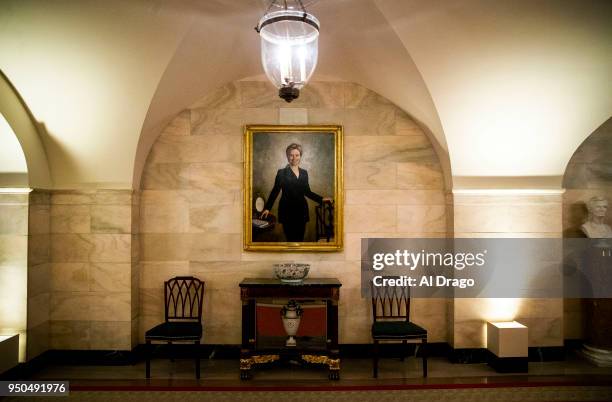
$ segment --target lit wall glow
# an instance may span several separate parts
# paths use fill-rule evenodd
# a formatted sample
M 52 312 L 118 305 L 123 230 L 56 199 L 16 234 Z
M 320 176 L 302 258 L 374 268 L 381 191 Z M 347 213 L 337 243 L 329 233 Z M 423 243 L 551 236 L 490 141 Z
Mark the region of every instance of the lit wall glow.
M 515 319 L 519 311 L 522 301 L 520 298 L 492 298 L 488 299 L 483 299 L 482 302 L 483 316 L 488 321 L 511 321 Z
M 27 173 L 27 166 L 24 154 L 15 134 L 3 115 L 0 112 L 0 174 L 7 172 L 14 173 Z

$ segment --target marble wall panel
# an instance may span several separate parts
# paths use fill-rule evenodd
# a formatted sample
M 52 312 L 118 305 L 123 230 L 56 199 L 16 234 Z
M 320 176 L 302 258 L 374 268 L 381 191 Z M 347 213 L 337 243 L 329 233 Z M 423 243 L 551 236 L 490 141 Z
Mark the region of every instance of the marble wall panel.
M 374 206 L 352 205 L 346 205 L 344 210 L 345 214 L 345 230 L 347 233 L 356 232 L 366 232 L 370 233 L 383 232 L 392 232 L 396 231 L 397 225 L 397 207 L 385 205 Z
M 89 292 L 89 321 L 131 321 L 131 305 L 130 292 L 129 290 L 125 292 L 108 292 L 104 291 L 96 292 Z M 129 337 L 127 339 L 129 342 Z
M 48 307 L 50 302 L 50 295 L 48 292 L 33 296 L 28 298 L 27 314 L 27 322 L 28 328 L 33 328 L 45 323 L 49 321 L 49 311 Z
M 50 266 L 50 274 L 51 278 L 50 285 L 50 290 L 54 292 L 56 291 L 63 292 L 85 292 L 89 291 L 89 263 L 52 263 Z
M 486 322 L 481 319 L 459 319 L 455 318 L 453 328 L 453 342 L 452 346 L 456 349 L 471 348 L 482 348 L 486 347 Z
M 142 190 L 157 190 L 162 189 L 166 190 L 171 189 L 184 189 L 189 188 L 189 170 L 190 164 L 184 163 L 158 163 L 154 164 L 151 164 L 150 167 L 143 172 L 142 181 Z
M 561 232 L 561 194 L 546 195 L 491 193 L 479 194 L 454 194 L 454 206 L 453 210 L 455 237 L 559 237 Z M 482 333 L 482 324 L 489 320 L 499 320 L 502 314 L 505 319 L 516 319 L 530 327 L 529 346 L 556 346 L 562 343 L 562 333 L 556 329 L 562 327 L 562 304 L 559 300 L 519 299 L 517 307 L 508 311 L 484 299 L 469 300 L 461 299 L 454 301 L 452 311 L 453 344 L 455 348 L 484 347 L 486 339 Z M 535 324 L 540 319 L 539 327 L 532 332 L 530 325 Z
M 129 205 L 96 205 L 91 207 L 91 233 L 124 233 L 122 234 L 131 233 L 131 225 L 132 207 Z
M 190 224 L 188 203 L 182 202 L 155 204 L 144 202 L 141 206 L 141 216 L 140 233 L 185 233 L 189 231 Z
M 93 235 L 83 234 L 56 234 L 52 236 L 51 247 L 51 261 L 56 262 L 130 262 L 131 258 L 131 236 L 126 234 L 111 234 L 103 235 L 97 234 Z
M 128 234 L 109 234 L 105 235 L 92 235 L 88 236 L 91 240 L 93 244 L 93 248 L 90 255 L 90 261 L 95 262 L 113 262 L 117 263 L 124 262 L 130 263 L 131 259 L 131 236 Z
M 131 293 L 132 261 L 139 258 L 137 242 L 135 248 L 133 229 L 139 227 L 139 221 L 135 225 L 132 218 L 139 217 L 139 194 L 135 196 L 131 190 L 67 190 L 55 191 L 50 194 L 50 259 L 49 290 L 50 344 L 52 348 L 81 349 L 101 348 L 110 349 L 128 349 L 131 342 L 132 297 Z M 92 344 L 90 336 L 92 322 L 100 321 L 127 321 L 127 332 L 118 332 L 102 344 Z M 70 334 L 75 334 L 74 342 L 70 343 Z
M 4 192 L 0 194 L 0 205 L 23 205 L 27 206 L 29 202 L 29 197 L 28 193 L 19 192 L 17 193 L 12 193 Z
M 396 135 L 384 136 L 345 136 L 345 145 L 346 148 L 345 157 L 346 162 L 376 162 L 380 161 L 391 162 L 420 162 L 433 163 L 437 162 L 437 157 L 429 141 L 426 137 L 416 136 L 394 136 Z
M 197 189 L 180 192 L 190 203 L 204 205 L 229 205 L 242 202 L 242 191 L 237 189 L 214 189 L 208 190 L 201 190 Z
M 242 176 L 243 166 L 239 163 L 194 163 L 189 165 L 189 182 L 190 188 L 208 190 L 242 190 Z
M 25 204 L 21 203 L 17 204 L 8 204 L 0 199 L 0 234 L 21 235 L 28 235 L 28 211 L 27 198 Z
M 15 234 L 0 234 L 0 265 L 7 264 L 20 264 L 25 266 L 28 256 L 28 240 L 27 236 Z
M 86 321 L 90 320 L 90 311 L 91 297 L 88 292 L 79 292 L 53 291 L 50 300 L 50 318 L 52 321 Z
M 133 349 L 138 346 L 140 342 L 139 333 L 139 320 L 138 318 L 131 320 L 131 335 L 130 339 L 131 343 L 131 349 Z
M 164 282 L 175 276 L 186 276 L 190 274 L 190 265 L 189 261 L 174 261 L 162 262 L 156 261 L 152 262 L 146 261 L 140 262 L 140 287 L 150 289 L 163 289 Z
M 518 317 L 517 320 L 528 327 L 529 346 L 533 347 L 556 346 L 563 346 L 563 316 L 553 316 L 549 315 L 545 317 L 529 318 Z
M 28 240 L 28 258 L 27 275 L 28 279 L 27 290 L 28 294 L 27 307 L 28 311 L 27 320 L 27 334 L 26 359 L 30 360 L 49 349 L 49 328 L 51 289 L 50 239 L 50 208 L 51 194 L 47 191 L 35 189 L 29 193 Z
M 200 108 L 196 109 L 191 109 L 191 135 L 242 136 L 245 124 L 278 124 L 278 109 L 270 108 L 215 109 L 205 108 Z
M 308 123 L 314 125 L 345 125 L 345 109 L 311 108 L 306 111 L 307 113 Z
M 137 322 L 139 316 L 140 304 L 139 290 L 140 286 L 140 272 L 139 263 L 132 263 L 130 282 L 131 307 L 130 311 L 132 321 L 136 320 Z M 136 322 L 136 331 L 138 331 L 138 325 Z
M 50 233 L 56 234 L 63 233 L 91 233 L 91 222 L 90 205 L 58 204 L 56 205 L 52 205 L 50 211 Z
M 599 189 L 609 187 L 612 180 L 612 163 L 608 161 L 598 160 L 595 164 L 594 162 L 586 163 L 578 163 L 572 162 L 567 167 L 567 171 L 571 171 L 571 175 L 566 175 L 564 182 L 567 187 L 574 188 Z
M 89 291 L 131 292 L 131 263 L 91 263 L 89 266 Z
M 134 246 L 134 238 L 138 239 L 138 235 L 140 232 L 140 208 L 142 197 L 142 193 L 139 191 L 134 193 L 131 206 L 132 208 L 131 218 L 132 222 L 131 227 L 131 232 L 133 236 L 132 246 Z
M 90 205 L 94 203 L 96 193 L 95 190 L 89 191 L 63 190 L 56 190 L 50 193 L 50 201 L 51 205 Z
M 240 97 L 240 108 L 277 108 L 284 107 L 285 101 L 279 98 L 269 96 L 270 90 L 277 92 L 270 83 L 263 81 L 253 81 L 249 82 L 239 82 L 238 85 Z M 298 107 L 304 107 L 303 104 L 306 103 L 303 99 L 298 99 L 302 105 Z
M 345 189 L 393 189 L 397 188 L 397 168 L 396 163 L 388 162 L 363 163 L 359 162 L 345 163 L 344 175 Z
M 242 205 L 236 204 L 231 205 L 211 206 L 206 205 L 202 206 L 197 205 L 193 206 L 189 209 L 189 231 L 192 233 L 229 233 L 240 234 L 242 230 Z
M 445 206 L 445 199 L 443 190 L 345 190 L 345 205 L 412 205 L 416 206 L 429 205 L 436 205 Z
M 120 190 L 104 189 L 100 189 L 95 191 L 93 198 L 93 205 L 132 205 L 133 195 L 134 192 L 131 190 Z
M 141 246 L 141 261 L 179 261 L 183 260 L 188 261 L 191 244 L 191 234 L 155 234 L 143 233 L 140 238 Z
M 395 112 L 396 108 L 391 105 L 386 106 L 381 106 L 374 108 L 363 108 L 347 109 L 344 114 L 344 134 L 347 136 L 386 136 L 395 135 Z
M 175 117 L 163 130 L 161 134 L 162 136 L 181 135 L 185 136 L 187 135 L 191 135 L 191 110 L 185 110 Z
M 44 264 L 32 265 L 28 265 L 28 297 L 32 297 L 44 293 L 48 293 L 50 288 L 50 283 L 51 279 L 50 272 L 50 263 L 42 263 Z
M 163 283 L 160 284 L 152 288 L 140 288 L 140 294 L 139 296 L 141 301 L 140 310 L 140 317 L 152 317 L 159 322 L 164 320 L 164 296 Z
M 89 348 L 93 350 L 132 350 L 131 335 L 132 326 L 131 321 L 93 321 L 90 325 L 90 339 Z
M 443 188 L 443 175 L 439 163 L 426 163 L 404 162 L 397 164 L 397 187 L 404 189 L 439 189 Z
M 401 110 L 396 109 L 395 119 L 396 123 L 395 128 L 395 135 L 412 135 L 423 136 L 424 134 L 422 130 L 414 120 L 408 114 Z
M 240 81 L 211 92 L 188 109 L 190 132 L 186 132 L 186 113 L 180 115 L 153 146 L 143 174 L 142 206 L 139 225 L 141 230 L 139 280 L 138 339 L 142 342 L 145 331 L 163 320 L 163 281 L 174 275 L 186 273 L 200 277 L 206 282 L 204 321 L 206 329 L 204 343 L 240 343 L 240 305 L 238 283 L 245 277 L 270 277 L 273 263 L 295 261 L 311 263 L 311 276 L 338 277 L 342 282 L 340 309 L 341 342 L 370 343 L 370 301 L 360 297 L 360 241 L 363 236 L 394 237 L 444 236 L 446 224 L 443 218 L 440 233 L 417 230 L 398 232 L 398 206 L 435 209 L 436 213 L 446 208 L 442 177 L 435 153 L 427 138 L 412 119 L 385 99 L 359 85 L 339 82 L 308 83 L 298 100 L 288 104 L 281 100 L 267 81 Z M 242 137 L 244 124 L 278 123 L 280 107 L 306 110 L 309 124 L 342 124 L 345 130 L 344 175 L 346 195 L 345 212 L 345 250 L 337 253 L 297 253 L 247 252 L 242 249 Z M 446 305 L 428 318 L 429 331 L 438 339 L 446 333 Z M 160 164 L 181 164 L 181 169 L 168 174 L 160 170 Z M 184 232 L 184 211 L 188 211 L 189 234 Z M 403 174 L 401 187 L 398 181 L 398 172 Z
M 206 94 L 192 105 L 192 109 L 202 108 L 219 109 L 232 109 L 241 107 L 241 94 L 239 88 L 240 82 L 233 82 L 215 89 Z
M 28 225 L 28 231 L 27 233 L 31 235 L 36 234 L 48 234 L 50 231 L 50 205 L 34 204 L 36 205 L 30 205 Z
M 50 345 L 51 349 L 68 350 L 87 350 L 90 346 L 90 322 L 86 321 L 68 320 L 69 321 L 59 320 L 52 320 L 49 328 L 50 336 Z
M 242 236 L 239 234 L 213 233 L 195 233 L 191 235 L 189 255 L 189 260 L 194 261 L 233 261 L 239 259 L 242 249 Z
M 371 305 L 371 299 L 361 298 L 361 289 L 340 289 L 340 301 L 338 307 L 340 320 L 339 325 L 339 343 L 349 343 L 364 344 L 371 343 L 371 324 L 372 320 Z
M 30 360 L 38 356 L 49 349 L 49 321 L 46 321 L 41 324 L 35 327 L 28 327 L 27 336 L 27 360 Z
M 355 108 L 372 107 L 393 105 L 390 101 L 376 93 L 358 84 L 346 82 L 347 83 L 343 83 L 344 93 L 344 104 L 345 108 Z
M 216 344 L 239 344 L 241 341 L 241 325 L 235 325 L 241 323 L 242 306 L 239 295 L 239 291 L 234 288 L 226 288 L 222 289 L 208 289 L 205 294 L 203 305 L 203 322 L 208 331 L 205 331 L 204 342 Z M 225 302 L 220 303 L 221 299 Z
M 446 233 L 446 209 L 443 205 L 421 206 L 407 206 L 401 205 L 397 207 L 397 231 L 409 232 L 427 233 L 431 232 Z
M 203 136 L 176 136 L 160 137 L 153 147 L 149 156 L 148 163 L 187 163 L 210 162 L 241 162 L 242 158 L 242 151 L 241 146 L 242 138 L 238 136 L 209 135 Z

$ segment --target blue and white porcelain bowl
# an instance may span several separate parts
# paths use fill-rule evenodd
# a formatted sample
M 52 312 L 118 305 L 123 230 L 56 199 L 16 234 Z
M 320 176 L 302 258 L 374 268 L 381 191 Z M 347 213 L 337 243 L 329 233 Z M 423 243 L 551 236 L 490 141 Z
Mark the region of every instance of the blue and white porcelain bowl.
M 279 264 L 274 264 L 274 273 L 276 277 L 285 283 L 301 283 L 308 273 L 309 272 L 310 264 L 292 263 L 283 263 Z

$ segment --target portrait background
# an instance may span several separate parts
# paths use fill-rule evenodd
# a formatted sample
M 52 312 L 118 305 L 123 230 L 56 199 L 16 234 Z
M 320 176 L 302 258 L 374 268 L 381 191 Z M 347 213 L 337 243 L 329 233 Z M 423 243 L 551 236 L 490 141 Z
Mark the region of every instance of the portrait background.
M 294 142 L 302 146 L 302 155 L 300 168 L 307 170 L 309 179 L 309 184 L 312 191 L 324 197 L 334 197 L 334 180 L 335 176 L 334 167 L 335 162 L 334 155 L 334 133 L 307 133 L 303 132 L 271 133 L 262 132 L 253 134 L 253 179 L 252 196 L 254 201 L 259 195 L 267 201 L 274 184 L 277 171 L 287 166 L 286 147 Z M 315 202 L 307 198 L 309 209 L 309 215 L 310 219 L 306 226 L 304 242 L 314 242 L 316 233 L 315 222 Z M 276 241 L 281 242 L 285 241 L 281 225 L 277 224 L 273 231 L 266 233 L 266 239 L 261 241 Z M 278 206 L 281 195 L 280 193 L 271 211 L 274 216 L 278 217 Z M 253 241 L 259 241 L 254 236 Z

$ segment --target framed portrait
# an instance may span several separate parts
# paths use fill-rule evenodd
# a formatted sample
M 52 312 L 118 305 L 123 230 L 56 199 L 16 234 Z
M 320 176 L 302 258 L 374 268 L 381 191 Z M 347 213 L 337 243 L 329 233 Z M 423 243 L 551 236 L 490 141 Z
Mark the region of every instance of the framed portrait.
M 254 251 L 340 251 L 343 246 L 343 144 L 342 127 L 338 125 L 300 126 L 247 125 L 245 129 L 244 154 L 244 177 L 245 181 L 244 202 L 244 249 Z

